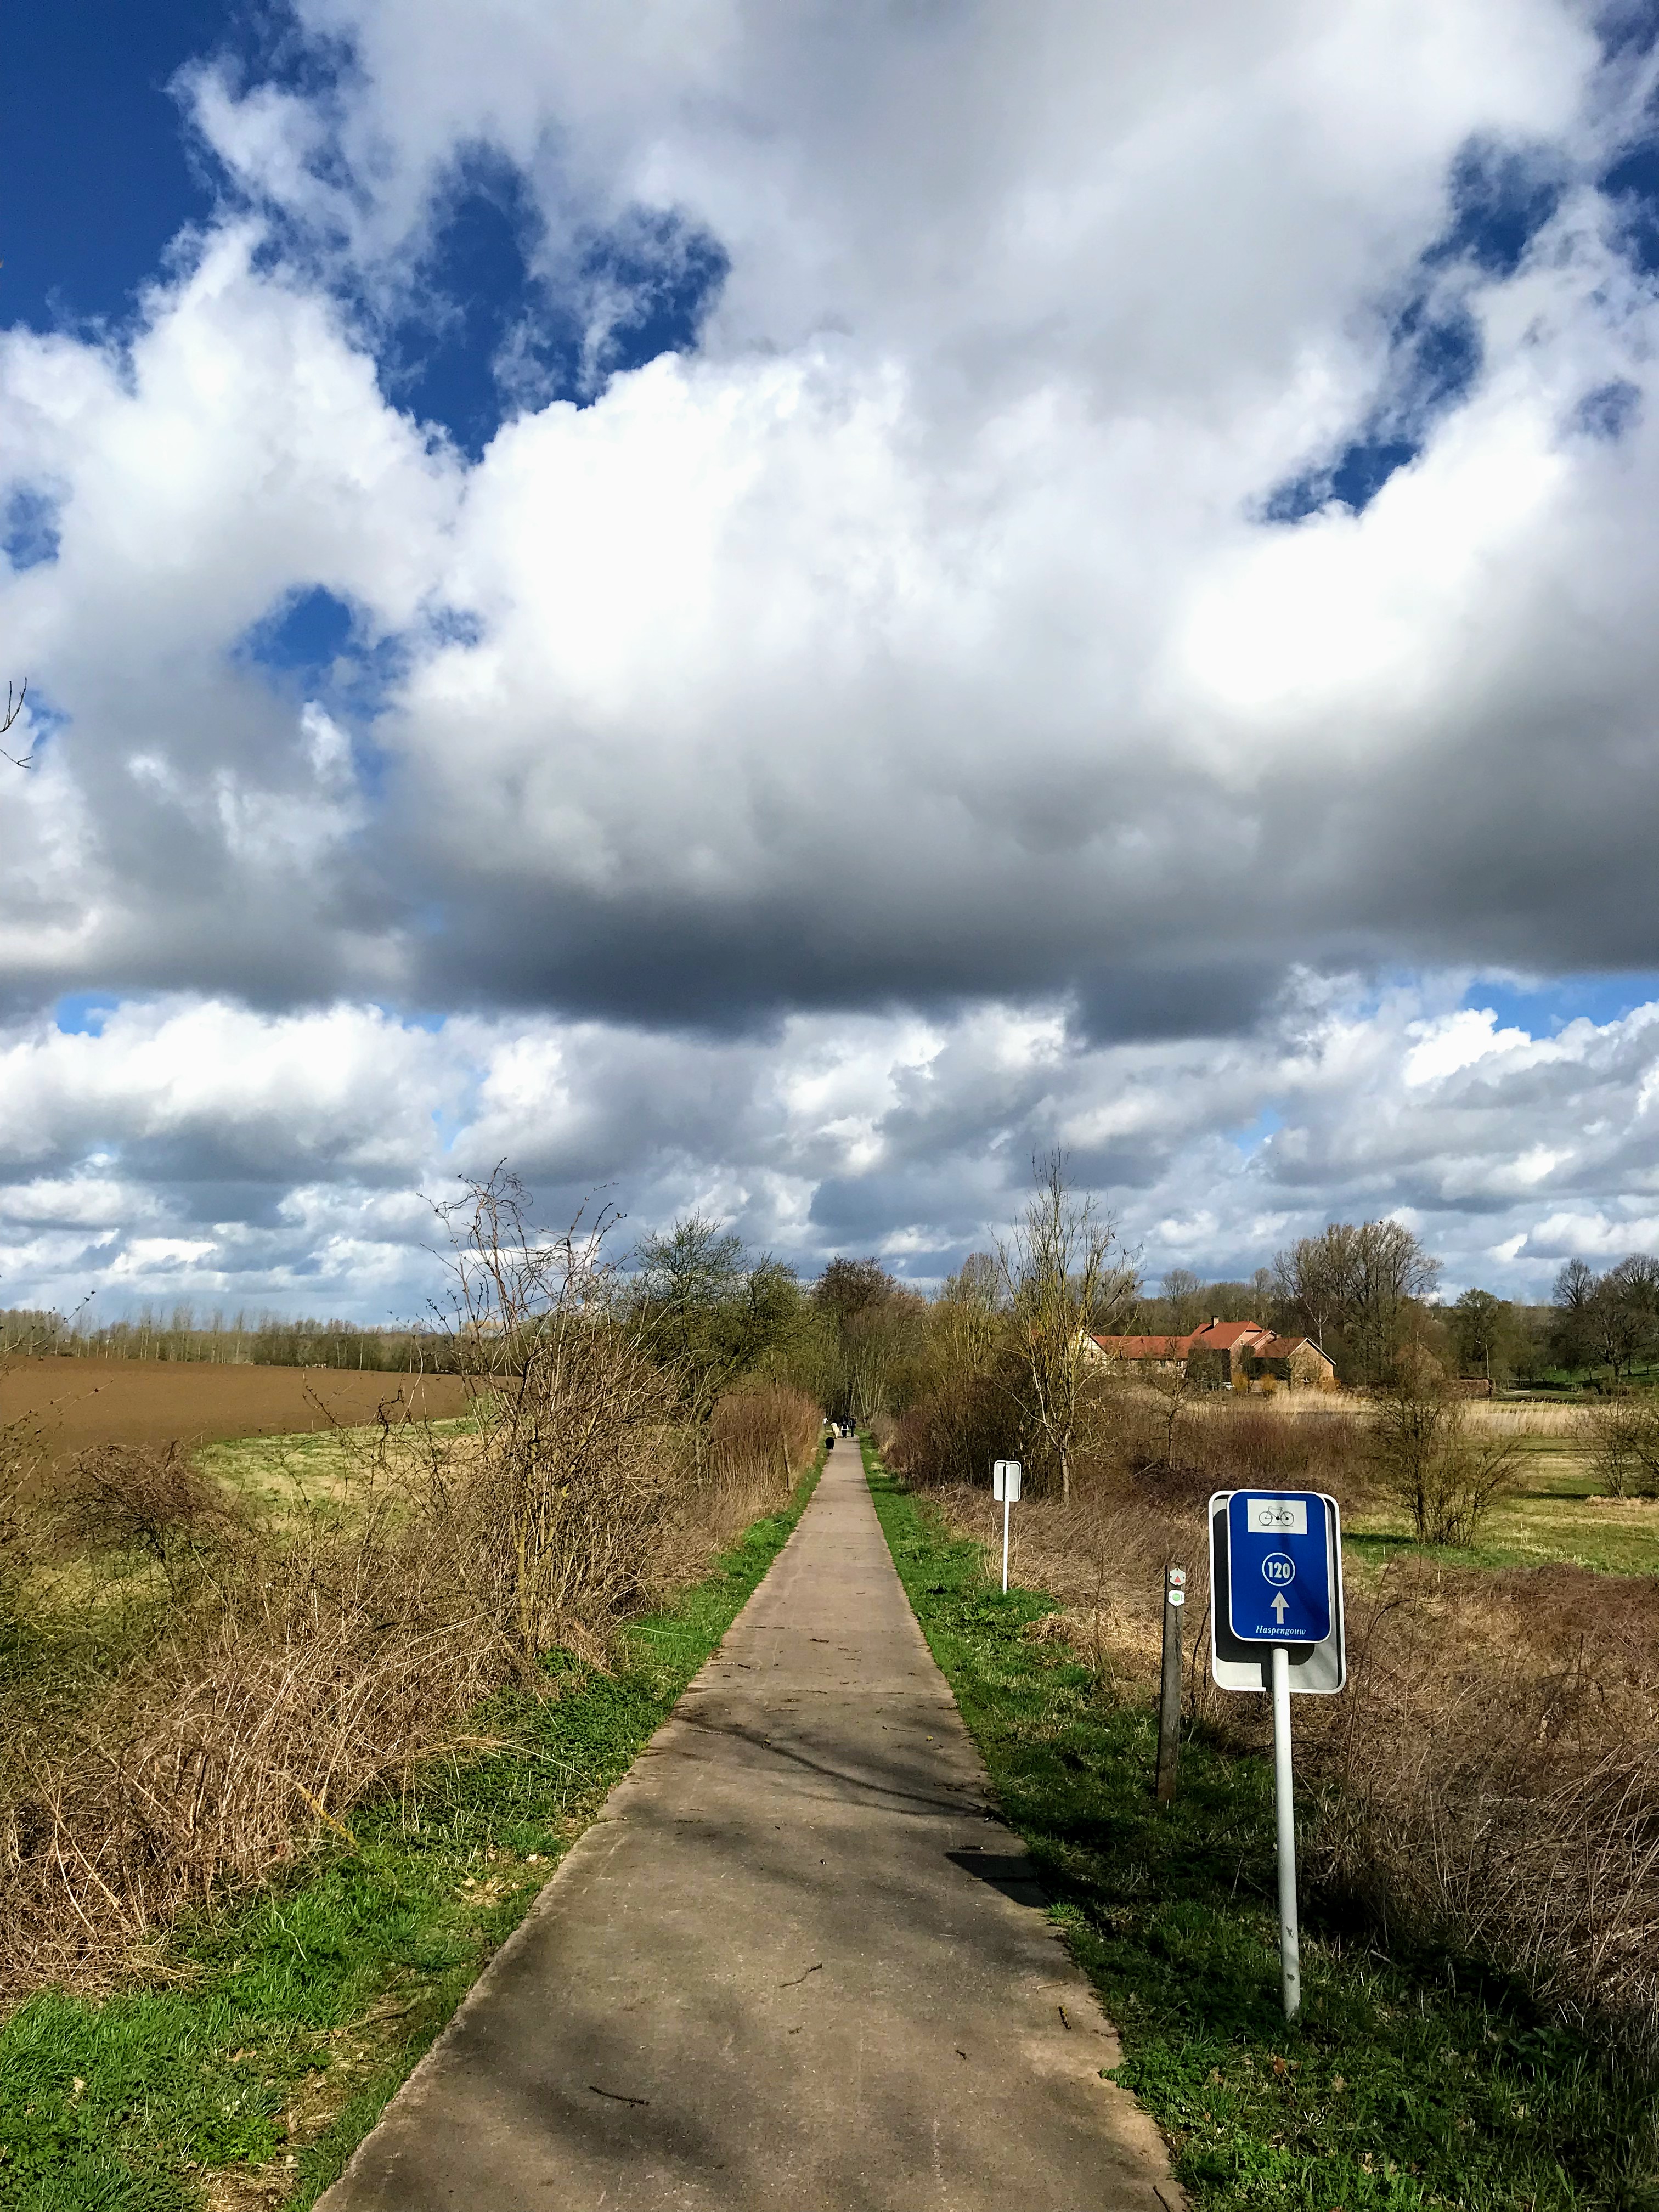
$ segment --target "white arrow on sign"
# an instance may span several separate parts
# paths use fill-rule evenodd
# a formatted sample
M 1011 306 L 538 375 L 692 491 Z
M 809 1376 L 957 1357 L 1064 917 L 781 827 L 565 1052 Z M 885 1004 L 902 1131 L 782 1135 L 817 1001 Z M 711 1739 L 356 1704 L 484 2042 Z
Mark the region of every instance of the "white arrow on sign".
M 1275 1613 L 1277 1623 L 1282 1626 L 1287 1608 L 1286 1601 L 1281 1591 L 1275 1595 L 1272 1601 L 1272 1608 Z

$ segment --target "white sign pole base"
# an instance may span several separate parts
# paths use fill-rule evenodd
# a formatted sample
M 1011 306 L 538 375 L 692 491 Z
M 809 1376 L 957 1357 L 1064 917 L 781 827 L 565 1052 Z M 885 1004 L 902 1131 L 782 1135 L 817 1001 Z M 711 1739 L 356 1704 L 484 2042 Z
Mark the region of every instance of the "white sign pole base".
M 1021 1498 L 1023 1468 L 1018 1461 L 998 1460 L 993 1464 L 993 1498 L 1004 1504 L 1002 1578 L 1001 1586 L 1003 1594 L 1006 1594 L 1008 1587 L 1010 1536 L 1010 1506 Z
M 1297 2018 L 1301 1999 L 1291 1736 L 1289 1651 L 1285 1646 L 1273 1646 L 1270 1654 L 1273 1730 L 1282 2002 L 1286 2021 Z

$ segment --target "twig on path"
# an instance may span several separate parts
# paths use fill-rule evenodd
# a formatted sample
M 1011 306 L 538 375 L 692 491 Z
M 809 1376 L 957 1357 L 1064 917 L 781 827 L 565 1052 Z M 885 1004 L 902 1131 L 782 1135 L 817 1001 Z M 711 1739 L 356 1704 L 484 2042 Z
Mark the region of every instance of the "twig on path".
M 636 2107 L 647 2107 L 651 2100 L 619 2093 L 615 2093 L 601 2088 L 598 2085 L 589 2084 L 590 2092 L 611 2101 L 616 2101 Z

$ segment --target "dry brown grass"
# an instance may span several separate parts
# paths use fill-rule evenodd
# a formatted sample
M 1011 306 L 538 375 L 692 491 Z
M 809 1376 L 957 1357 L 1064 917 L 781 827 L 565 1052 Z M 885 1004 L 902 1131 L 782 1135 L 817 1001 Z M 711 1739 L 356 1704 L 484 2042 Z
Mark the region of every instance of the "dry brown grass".
M 41 1507 L 38 1531 L 46 1565 L 15 1628 L 15 1660 L 0 1764 L 0 1859 L 6 1881 L 0 1929 L 0 1991 L 14 1996 L 46 1979 L 94 1983 L 118 1971 L 173 1915 L 253 1880 L 321 1830 L 344 1837 L 351 1805 L 453 1732 L 459 1716 L 501 1678 L 501 1659 L 478 1630 L 443 1547 L 441 1525 L 389 1483 L 351 1516 L 324 1516 L 276 1535 L 195 1480 L 179 1482 L 180 1459 L 134 1446 L 121 1452 L 118 1485 L 110 1449 Z
M 1537 1438 L 1559 1439 L 1583 1446 L 1586 1437 L 1591 1408 L 1586 1406 L 1541 1404 L 1481 1400 L 1467 1401 L 1464 1415 L 1470 1429 Z
M 704 1470 L 704 1492 L 699 1495 L 693 1525 L 700 1522 L 715 1542 L 724 1542 L 732 1533 L 774 1505 L 793 1483 L 795 1472 L 812 1460 L 822 1432 L 821 1415 L 815 1401 L 799 1389 L 775 1383 L 729 1394 L 714 1406 Z
M 1314 1831 L 1312 1867 L 1330 1888 L 1358 1899 L 1379 1922 L 1466 1943 L 1523 1972 L 1541 1994 L 1567 2008 L 1616 2017 L 1650 2042 L 1659 2034 L 1659 1584 L 1563 1565 L 1499 1572 L 1440 1568 L 1410 1559 L 1394 1565 L 1352 1609 L 1350 1689 L 1340 1701 L 1304 1700 L 1301 1722 L 1310 1776 L 1333 1785 L 1327 1814 Z
M 1595 2014 L 1650 2044 L 1659 2039 L 1659 1582 L 1557 1565 L 1498 1572 L 1407 1559 L 1348 1580 L 1349 1689 L 1341 1698 L 1298 1699 L 1296 1720 L 1305 1805 L 1321 1808 L 1306 1842 L 1309 1878 L 1386 1929 L 1478 1949 L 1569 2011 Z M 1130 1405 L 1075 1486 L 1071 1503 L 1031 1498 L 1014 1510 L 1013 1574 L 1055 1595 L 1063 1608 L 1041 1632 L 1066 1639 L 1125 1696 L 1152 1699 L 1157 1691 L 1164 1565 L 1188 1567 L 1187 1717 L 1248 1748 L 1266 1749 L 1271 1723 L 1266 1699 L 1218 1692 L 1208 1678 L 1206 1497 L 1212 1489 L 1256 1485 L 1332 1491 L 1347 1511 L 1369 1501 L 1363 1432 L 1352 1415 L 1288 1422 L 1267 1402 L 1206 1409 L 1175 1468 L 1150 1465 L 1149 1425 Z M 1000 1516 L 984 1489 L 954 1486 L 934 1492 L 954 1527 L 988 1545 L 1000 1541 Z

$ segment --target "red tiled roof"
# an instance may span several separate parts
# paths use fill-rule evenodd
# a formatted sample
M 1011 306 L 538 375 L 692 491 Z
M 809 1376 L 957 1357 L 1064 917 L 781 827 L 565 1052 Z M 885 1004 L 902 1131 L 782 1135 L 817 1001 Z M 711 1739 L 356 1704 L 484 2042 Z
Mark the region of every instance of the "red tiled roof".
M 1189 1346 L 1202 1346 L 1219 1351 L 1230 1351 L 1243 1340 L 1253 1341 L 1269 1334 L 1261 1324 L 1252 1322 L 1218 1322 L 1211 1323 L 1194 1331 L 1188 1341 Z
M 1199 1348 L 1229 1353 L 1242 1344 L 1263 1358 L 1285 1359 L 1305 1347 L 1329 1364 L 1328 1359 L 1306 1336 L 1280 1337 L 1255 1322 L 1212 1322 L 1185 1335 L 1093 1336 L 1092 1341 L 1109 1356 L 1124 1359 L 1182 1359 Z
M 1328 1359 L 1307 1336 L 1287 1337 L 1274 1335 L 1254 1348 L 1263 1358 L 1286 1358 L 1304 1348 L 1314 1352 L 1329 1364 Z

